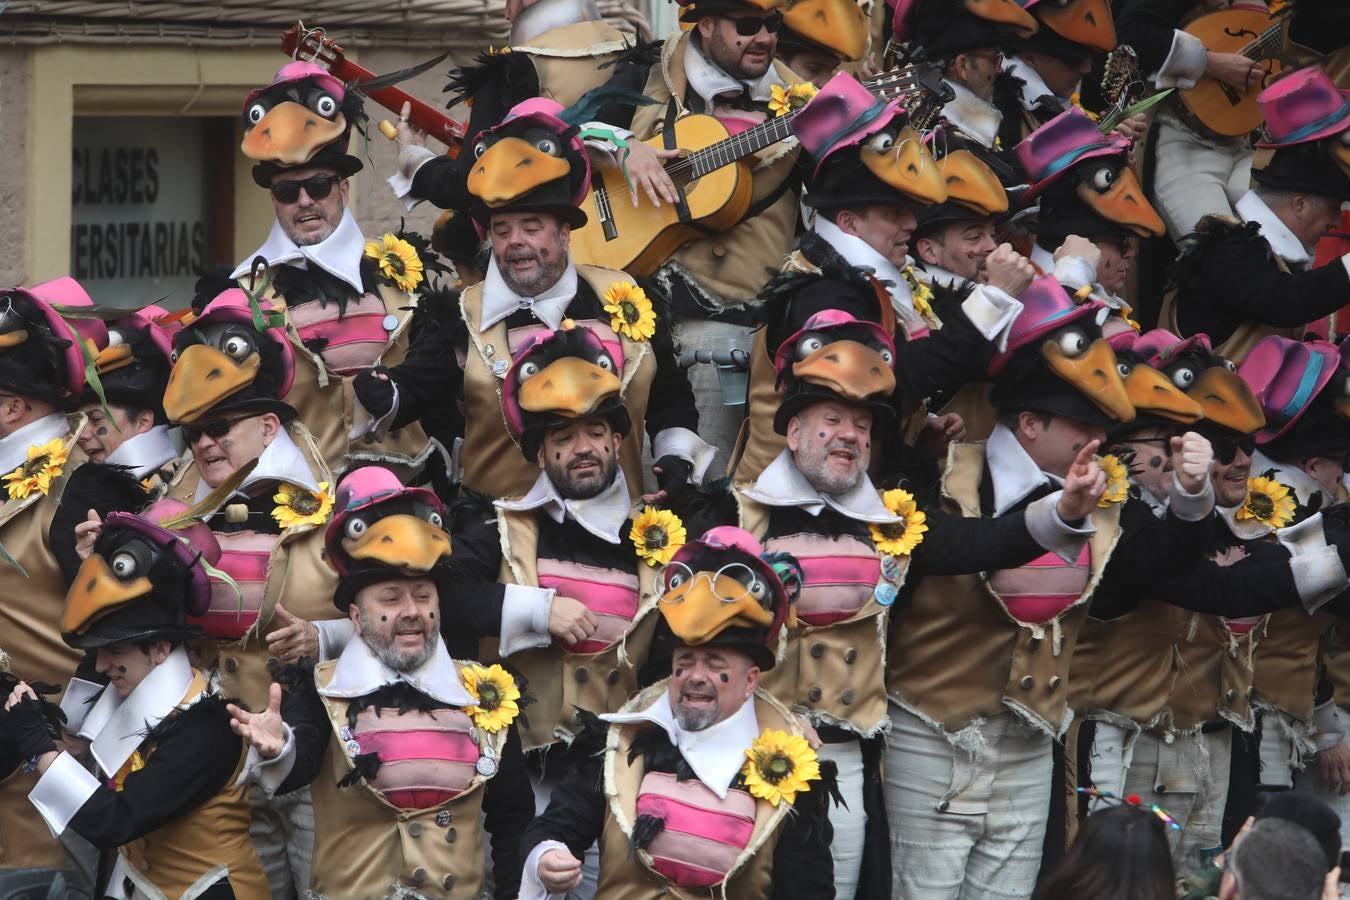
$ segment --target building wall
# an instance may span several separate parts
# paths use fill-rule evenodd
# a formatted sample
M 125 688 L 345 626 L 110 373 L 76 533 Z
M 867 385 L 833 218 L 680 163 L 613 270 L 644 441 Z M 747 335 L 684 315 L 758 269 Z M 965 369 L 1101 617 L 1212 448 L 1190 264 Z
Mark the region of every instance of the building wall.
M 30 49 L 22 47 L 0 48 L 0 166 L 0 245 L 0 285 L 15 285 L 27 282 L 26 254 L 26 219 L 29 194 L 27 187 L 28 103 L 28 58 Z

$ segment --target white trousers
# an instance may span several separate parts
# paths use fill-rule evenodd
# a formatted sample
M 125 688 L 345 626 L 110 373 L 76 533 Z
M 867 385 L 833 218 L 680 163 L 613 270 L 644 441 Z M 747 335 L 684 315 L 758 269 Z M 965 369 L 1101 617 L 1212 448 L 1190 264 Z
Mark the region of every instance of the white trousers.
M 960 748 L 918 717 L 892 704 L 889 712 L 893 725 L 886 752 L 885 793 L 892 842 L 893 896 L 902 900 L 975 900 L 980 897 L 1024 900 L 1032 895 L 1041 858 L 1052 779 L 1052 745 L 1050 737 L 1007 712 L 980 725 L 977 734 L 963 734 Z
M 255 785 L 250 788 L 251 815 L 250 835 L 274 900 L 306 896 L 309 887 L 311 862 L 314 850 L 314 820 L 311 793 L 308 787 L 288 794 L 267 798 L 259 786 Z
M 1266 788 L 1287 789 L 1292 787 L 1294 769 L 1300 766 L 1300 753 L 1297 740 L 1287 720 L 1279 713 L 1266 709 L 1261 711 L 1260 772 L 1260 786 Z
M 1231 769 L 1232 729 L 1225 728 L 1214 732 L 1179 735 L 1169 744 L 1150 732 L 1142 732 L 1136 741 L 1124 786 L 1125 795 L 1136 794 L 1146 803 L 1155 803 L 1182 825 L 1182 831 L 1167 829 L 1176 870 L 1181 873 L 1201 866 L 1210 852 L 1220 847 Z
M 593 900 L 596 895 L 598 883 L 599 861 L 598 841 L 589 847 L 582 862 L 582 881 L 579 887 L 566 894 L 551 894 L 548 896 L 562 900 Z M 563 782 L 566 772 L 565 768 L 560 768 L 541 776 L 532 770 L 528 773 L 534 794 L 537 817 L 544 812 L 556 787 Z
M 1155 206 L 1166 224 L 1169 235 L 1176 243 L 1193 231 L 1196 223 L 1206 214 L 1235 216 L 1234 205 L 1249 188 L 1253 154 L 1245 139 L 1210 139 L 1200 135 L 1184 124 L 1171 111 L 1162 111 L 1157 118 L 1159 131 L 1153 185 Z
M 1090 760 L 1090 772 L 1093 785 L 1099 790 L 1109 792 L 1121 799 L 1129 793 L 1125 787 L 1136 743 L 1141 733 L 1138 727 L 1127 728 L 1103 721 L 1096 721 Z
M 864 807 L 864 776 L 861 744 L 857 741 L 823 744 L 816 753 L 821 761 L 831 760 L 838 766 L 838 788 L 847 807 L 838 805 L 832 799 L 828 803 L 828 813 L 833 831 L 831 850 L 833 861 L 836 900 L 853 900 L 857 889 L 864 852 L 867 817 Z
M 721 374 L 714 364 L 698 364 L 687 370 L 699 415 L 699 437 L 719 450 L 703 479 L 707 483 L 724 475 L 747 409 L 743 392 L 736 397 L 740 405 L 729 406 L 724 403 L 722 378 L 746 378 L 748 374 L 732 372 Z M 699 350 L 722 352 L 738 349 L 749 352 L 753 342 L 751 329 L 745 326 L 690 318 L 677 318 L 672 327 L 677 353 Z

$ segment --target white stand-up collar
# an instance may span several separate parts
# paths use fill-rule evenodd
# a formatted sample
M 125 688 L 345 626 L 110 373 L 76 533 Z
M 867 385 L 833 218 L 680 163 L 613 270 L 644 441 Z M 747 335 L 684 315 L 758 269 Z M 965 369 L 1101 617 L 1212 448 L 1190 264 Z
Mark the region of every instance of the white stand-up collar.
M 1010 56 L 1005 59 L 1004 71 L 1024 82 L 1020 98 L 1023 108 L 1028 111 L 1034 110 L 1043 102 L 1049 102 L 1062 112 L 1067 108 L 1069 102 L 1054 93 L 1036 70 L 1017 56 Z
M 897 313 L 912 322 L 917 316 L 911 290 L 902 270 L 860 237 L 846 233 L 825 216 L 818 216 L 815 223 L 816 234 L 827 242 L 850 265 L 872 270 L 874 277 L 885 283 Z
M 170 436 L 169 425 L 156 425 L 147 431 L 130 437 L 106 457 L 106 463 L 127 467 L 135 478 L 143 478 L 156 471 L 177 458 L 179 453 Z
M 1321 508 L 1325 508 L 1337 502 L 1337 498 L 1330 495 L 1319 482 L 1294 465 L 1287 465 L 1274 461 L 1258 449 L 1252 453 L 1251 469 L 1253 473 L 1264 473 L 1273 469 L 1276 480 L 1290 488 L 1294 493 L 1300 505 L 1307 506 L 1314 497 L 1320 497 Z
M 894 524 L 900 519 L 886 508 L 870 478 L 864 473 L 857 485 L 846 493 L 836 496 L 819 492 L 799 470 L 790 450 L 784 449 L 760 475 L 752 487 L 742 490 L 744 496 L 763 505 L 779 507 L 799 507 L 812 516 L 818 516 L 824 509 L 829 508 L 855 521 L 882 524 Z
M 342 218 L 334 232 L 321 242 L 303 247 L 299 246 L 286 234 L 279 221 L 275 221 L 265 243 L 245 259 L 232 273 L 231 278 L 240 278 L 250 273 L 253 259 L 260 255 L 272 266 L 287 264 L 303 269 L 312 264 L 348 284 L 358 295 L 363 292 L 360 267 L 366 241 L 350 210 L 344 210 Z
M 60 413 L 53 413 L 28 423 L 4 438 L 0 438 L 0 474 L 7 473 L 26 462 L 28 449 L 54 440 L 66 438 L 70 432 L 70 424 L 65 415 Z
M 717 97 L 724 94 L 739 94 L 746 90 L 754 101 L 766 101 L 770 99 L 772 86 L 776 84 L 782 87 L 787 87 L 772 63 L 762 77 L 752 81 L 743 81 L 732 77 L 703 54 L 697 35 L 692 35 L 687 43 L 684 66 L 687 83 L 703 101 L 707 110 L 711 111 Z
M 490 255 L 483 287 L 480 331 L 484 331 L 518 310 L 527 309 L 540 321 L 555 331 L 561 323 L 569 306 L 577 291 L 577 273 L 575 267 L 570 261 L 559 280 L 535 297 L 525 297 L 514 292 L 506 283 L 499 269 L 494 255 Z
M 662 728 L 701 782 L 724 800 L 745 761 L 745 752 L 759 736 L 760 732 L 752 696 L 746 698 L 737 712 L 721 722 L 699 731 L 687 731 L 677 724 L 668 692 L 662 694 L 645 710 L 600 715 L 602 720 L 618 725 L 652 723 Z
M 91 708 L 82 725 L 80 736 L 92 740 L 91 753 L 101 769 L 108 776 L 114 775 L 144 740 L 147 732 L 156 726 L 183 701 L 194 674 L 183 647 L 178 647 L 171 652 L 164 662 L 154 668 L 125 699 L 110 687 L 105 689 Z
M 1054 486 L 1062 485 L 1062 479 L 1043 471 L 1035 462 L 1017 440 L 1013 432 L 1001 424 L 997 424 L 991 433 L 986 446 L 986 459 L 993 483 L 994 495 L 994 516 L 1001 516 L 1038 488 L 1048 484 Z
M 298 447 L 283 427 L 258 458 L 258 464 L 236 491 L 235 496 L 246 494 L 251 486 L 264 482 L 289 483 L 311 491 L 317 491 L 318 485 L 309 464 Z M 195 492 L 194 502 L 204 499 L 213 489 L 200 479 Z
M 418 668 L 404 672 L 395 671 L 377 658 L 364 639 L 357 637 L 348 642 L 334 668 L 334 674 L 328 685 L 319 691 L 323 696 L 351 699 L 368 695 L 382 687 L 404 683 L 437 701 L 456 707 L 471 707 L 477 702 L 463 685 L 460 675 L 443 642 L 439 639 L 431 657 Z
M 951 125 L 988 148 L 993 148 L 1002 119 L 1002 113 L 998 108 L 980 98 L 964 86 L 949 79 L 944 79 L 944 83 L 952 87 L 957 96 L 944 106 L 941 115 Z
M 1235 207 L 1238 216 L 1247 222 L 1257 222 L 1260 226 L 1260 232 L 1274 251 L 1293 268 L 1304 268 L 1312 261 L 1309 252 L 1294 234 L 1279 218 L 1276 214 L 1254 190 L 1250 190 L 1240 198 Z
M 566 518 L 571 518 L 591 534 L 612 544 L 621 543 L 622 529 L 631 512 L 631 503 L 623 470 L 619 468 L 611 485 L 595 497 L 582 500 L 564 498 L 545 472 L 541 471 L 530 491 L 519 500 L 499 500 L 494 503 L 499 508 L 511 511 L 542 510 L 560 525 Z

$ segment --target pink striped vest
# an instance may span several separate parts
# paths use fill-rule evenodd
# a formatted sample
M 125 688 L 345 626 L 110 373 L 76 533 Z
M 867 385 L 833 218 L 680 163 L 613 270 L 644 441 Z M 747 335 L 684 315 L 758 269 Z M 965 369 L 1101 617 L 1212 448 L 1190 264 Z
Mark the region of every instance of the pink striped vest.
M 264 598 L 271 553 L 279 538 L 278 534 L 249 531 L 216 532 L 222 552 L 217 567 L 233 578 L 238 585 L 241 597 L 226 583 L 211 578 L 211 603 L 207 612 L 201 617 L 187 617 L 190 623 L 199 625 L 208 637 L 236 640 L 244 636 L 257 622 Z
M 321 304 L 317 301 L 306 302 L 289 308 L 291 320 L 303 342 L 321 338 L 327 342 L 318 353 L 329 370 L 339 375 L 348 375 L 375 364 L 388 346 L 390 330 L 385 328 L 385 319 L 389 314 L 383 301 L 374 293 L 348 299 L 343 316 L 339 317 L 336 303 Z
M 749 844 L 755 825 L 757 800 L 745 790 L 731 789 L 724 800 L 698 780 L 678 782 L 674 774 L 650 772 L 643 777 L 636 803 L 637 815 L 652 815 L 664 821 L 664 827 L 647 848 L 657 872 L 683 888 L 705 888 L 721 883 Z
M 1048 552 L 1017 568 L 996 571 L 990 574 L 989 585 L 1001 599 L 1009 614 L 1018 621 L 1036 624 L 1049 622 L 1076 603 L 1088 586 L 1090 579 L 1091 556 L 1090 547 L 1085 543 L 1076 561 L 1069 565 L 1055 553 Z
M 400 716 L 396 710 L 367 708 L 358 714 L 352 736 L 356 746 L 347 746 L 349 757 L 362 753 L 377 753 L 382 763 L 370 786 L 382 793 L 393 806 L 408 809 L 424 809 L 436 806 L 456 796 L 467 788 L 475 776 L 480 752 L 472 733 L 472 722 L 466 713 L 453 709 L 438 709 L 431 712 L 409 712 Z
M 880 561 L 875 549 L 871 544 L 850 535 L 830 536 L 811 534 L 796 534 L 767 539 L 764 544 L 766 551 L 785 551 L 796 557 L 803 569 L 804 583 L 796 604 L 797 618 L 810 626 L 822 626 L 845 620 L 857 614 L 872 597 L 880 577 Z
M 636 573 L 590 566 L 559 560 L 540 558 L 537 562 L 537 579 L 540 587 L 554 589 L 558 594 L 575 599 L 584 604 L 597 618 L 597 629 L 590 637 L 575 645 L 561 644 L 569 652 L 587 654 L 597 653 L 611 646 L 623 637 L 632 623 L 639 604 L 639 581 Z

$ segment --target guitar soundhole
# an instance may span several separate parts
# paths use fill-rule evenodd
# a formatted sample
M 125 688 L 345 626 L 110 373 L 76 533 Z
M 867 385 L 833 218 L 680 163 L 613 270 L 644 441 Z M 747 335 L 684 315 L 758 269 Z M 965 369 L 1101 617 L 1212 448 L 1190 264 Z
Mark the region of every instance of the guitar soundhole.
M 1223 30 L 1226 35 L 1233 38 L 1240 38 L 1247 37 L 1255 39 L 1260 37 L 1257 33 L 1249 29 L 1243 28 L 1232 29 L 1226 26 Z

